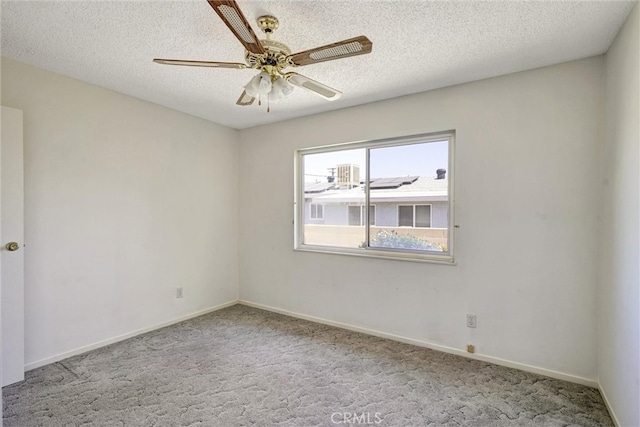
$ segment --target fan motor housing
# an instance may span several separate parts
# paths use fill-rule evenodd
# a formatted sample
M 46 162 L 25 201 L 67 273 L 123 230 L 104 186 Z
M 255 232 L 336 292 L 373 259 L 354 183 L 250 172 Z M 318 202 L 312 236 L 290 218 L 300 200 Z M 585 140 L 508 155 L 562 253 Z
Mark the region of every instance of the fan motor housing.
M 269 15 L 264 15 L 257 18 L 257 24 L 266 36 L 266 40 L 260 40 L 261 44 L 265 51 L 263 54 L 258 54 L 248 51 L 245 52 L 245 59 L 248 65 L 252 68 L 260 69 L 266 71 L 270 74 L 281 72 L 285 67 L 293 65 L 286 59 L 291 53 L 291 49 L 283 43 L 271 40 L 271 36 L 275 30 L 279 28 L 279 22 L 276 17 Z
M 290 48 L 284 44 L 273 40 L 260 40 L 265 50 L 265 54 L 257 54 L 247 51 L 245 53 L 245 59 L 248 65 L 252 68 L 256 68 L 261 69 L 266 66 L 273 67 L 279 70 L 292 65 L 287 61 L 287 57 L 291 54 Z

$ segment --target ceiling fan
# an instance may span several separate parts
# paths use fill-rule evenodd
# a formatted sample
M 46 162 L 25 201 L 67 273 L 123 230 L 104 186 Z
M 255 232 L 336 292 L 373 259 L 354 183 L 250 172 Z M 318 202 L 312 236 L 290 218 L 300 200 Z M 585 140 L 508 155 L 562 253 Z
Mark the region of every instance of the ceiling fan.
M 256 20 L 259 27 L 264 33 L 267 39 L 259 40 L 234 0 L 206 0 L 245 48 L 245 63 L 199 61 L 195 60 L 153 59 L 156 63 L 171 65 L 209 67 L 218 68 L 255 69 L 261 71 L 245 87 L 236 104 L 243 106 L 251 105 L 257 97 L 260 106 L 262 98 L 268 101 L 276 101 L 290 94 L 294 86 L 308 90 L 328 100 L 338 99 L 342 93 L 337 90 L 295 72 L 285 72 L 285 68 L 301 66 L 370 53 L 372 49 L 372 43 L 365 35 L 292 54 L 288 46 L 270 38 L 279 25 L 278 19 L 272 16 L 261 16 Z

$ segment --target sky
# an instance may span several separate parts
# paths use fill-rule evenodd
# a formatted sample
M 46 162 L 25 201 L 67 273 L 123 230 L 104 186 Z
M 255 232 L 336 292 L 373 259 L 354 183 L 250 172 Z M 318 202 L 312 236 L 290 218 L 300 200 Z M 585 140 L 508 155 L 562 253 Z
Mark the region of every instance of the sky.
M 437 168 L 448 169 L 448 151 L 447 142 L 443 141 L 370 149 L 371 178 L 394 177 L 413 175 L 418 176 L 435 176 Z M 305 182 L 324 182 L 331 173 L 328 168 L 335 168 L 337 164 L 352 163 L 360 166 L 360 178 L 364 180 L 366 169 L 366 150 L 362 149 L 336 151 L 327 153 L 309 154 L 304 156 Z

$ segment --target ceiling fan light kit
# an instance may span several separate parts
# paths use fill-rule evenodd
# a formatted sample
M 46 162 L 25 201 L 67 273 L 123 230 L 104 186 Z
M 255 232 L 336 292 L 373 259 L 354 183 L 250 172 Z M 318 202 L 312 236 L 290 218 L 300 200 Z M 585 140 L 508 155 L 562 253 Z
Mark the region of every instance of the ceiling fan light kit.
M 289 95 L 293 90 L 293 86 L 288 82 L 285 76 L 271 75 L 264 70 L 250 80 L 248 84 L 244 87 L 245 90 L 242 99 L 245 94 L 254 99 L 258 98 L 259 105 L 261 99 L 267 99 L 268 103 L 278 101 Z M 238 102 L 238 105 L 251 105 L 244 102 L 242 103 Z M 267 111 L 271 108 L 268 106 Z
M 273 82 L 272 86 L 272 90 L 270 94 L 273 98 L 270 100 L 277 101 L 289 95 L 293 91 L 293 87 L 285 78 L 279 77 Z
M 267 101 L 267 111 L 269 111 L 269 103 L 281 100 L 290 94 L 295 86 L 309 91 L 328 100 L 338 99 L 343 94 L 339 91 L 307 77 L 294 72 L 284 72 L 284 68 L 301 66 L 358 55 L 367 54 L 372 51 L 372 43 L 365 35 L 292 54 L 288 46 L 271 39 L 271 35 L 279 26 L 279 20 L 271 15 L 260 16 L 257 20 L 258 26 L 266 36 L 266 40 L 259 40 L 234 0 L 206 0 L 246 49 L 245 58 L 246 64 L 225 62 L 165 59 L 155 58 L 153 62 L 169 65 L 192 66 L 218 68 L 255 69 L 261 71 L 246 84 L 236 104 L 243 106 L 252 105 L 257 98 L 260 106 L 263 99 Z

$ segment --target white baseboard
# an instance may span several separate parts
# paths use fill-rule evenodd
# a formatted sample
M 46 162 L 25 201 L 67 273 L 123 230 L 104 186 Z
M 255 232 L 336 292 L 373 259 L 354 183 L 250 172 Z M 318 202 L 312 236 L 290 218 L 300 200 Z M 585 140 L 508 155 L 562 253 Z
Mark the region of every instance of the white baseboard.
M 26 364 L 25 371 L 27 371 L 59 361 L 80 354 L 118 342 L 149 332 L 235 305 L 240 304 L 318 323 L 405 343 L 440 351 L 511 368 L 534 373 L 599 389 L 601 393 L 614 422 L 619 425 L 603 390 L 599 385 L 597 381 L 581 377 L 550 370 L 477 353 L 468 353 L 459 349 L 438 344 L 360 327 L 294 312 L 244 300 L 235 300 L 177 318 L 149 327 L 141 329 L 71 350 L 57 355 Z
M 498 365 L 534 373 L 553 378 L 584 385 L 598 389 L 598 383 L 594 380 L 560 372 L 516 362 L 478 353 L 469 353 L 459 349 L 441 345 L 436 343 L 419 340 L 374 330 L 351 325 L 281 309 L 261 304 L 248 301 L 241 300 L 237 303 L 244 305 L 310 321 L 379 337 L 457 355 L 476 360 L 484 361 Z
M 615 414 L 609 401 L 602 385 L 598 382 L 598 387 L 606 407 L 612 419 L 614 424 L 616 427 L 620 427 L 621 425 Z
M 236 300 L 225 303 L 203 310 L 177 318 L 149 327 L 130 332 L 125 334 L 74 349 L 57 355 L 26 364 L 25 367 L 25 372 L 36 368 L 60 361 L 73 356 L 131 338 L 135 336 L 156 330 L 219 310 L 235 305 L 239 302 Z

